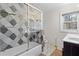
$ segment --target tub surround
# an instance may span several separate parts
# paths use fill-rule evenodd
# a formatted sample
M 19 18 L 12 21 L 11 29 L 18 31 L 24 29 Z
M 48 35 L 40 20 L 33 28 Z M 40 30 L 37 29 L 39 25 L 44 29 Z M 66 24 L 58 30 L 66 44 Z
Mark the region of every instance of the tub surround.
M 29 50 L 37 46 L 42 45 L 43 39 L 43 29 L 42 18 L 43 14 L 42 16 L 42 11 L 41 11 L 37 8 L 31 5 L 24 3 L 1 3 L 0 6 L 0 55 L 6 55 L 4 56 L 9 55 L 7 56 L 17 55 L 25 51 L 27 52 L 27 50 Z M 40 49 L 41 50 L 37 50 L 40 51 L 40 54 L 42 49 L 39 48 L 42 48 L 42 46 L 41 46 L 37 48 Z M 30 53 L 32 52 L 30 52 L 29 55 L 31 55 Z

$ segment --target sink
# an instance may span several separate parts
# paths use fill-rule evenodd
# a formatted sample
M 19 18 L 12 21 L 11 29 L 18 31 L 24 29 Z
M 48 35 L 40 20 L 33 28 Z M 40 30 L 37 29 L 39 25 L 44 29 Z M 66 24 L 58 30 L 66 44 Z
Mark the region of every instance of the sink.
M 63 40 L 64 41 L 74 43 L 79 44 L 79 34 L 67 34 Z
M 79 41 L 79 38 L 69 38 L 70 40 Z

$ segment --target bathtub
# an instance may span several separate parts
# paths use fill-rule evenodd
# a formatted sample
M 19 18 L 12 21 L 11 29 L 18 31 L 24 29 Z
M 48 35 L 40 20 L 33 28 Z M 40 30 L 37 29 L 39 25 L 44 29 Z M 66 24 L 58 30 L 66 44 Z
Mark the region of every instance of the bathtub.
M 23 53 L 17 56 L 39 56 L 42 52 L 41 46 L 43 45 L 39 45 L 35 47 L 27 51 L 26 51 Z
M 37 56 L 41 54 L 42 52 L 42 48 L 41 50 L 42 45 L 34 42 L 30 42 L 29 44 L 29 48 L 28 49 L 28 44 L 24 44 L 20 46 L 8 49 L 2 52 L 0 52 L 0 56 Z

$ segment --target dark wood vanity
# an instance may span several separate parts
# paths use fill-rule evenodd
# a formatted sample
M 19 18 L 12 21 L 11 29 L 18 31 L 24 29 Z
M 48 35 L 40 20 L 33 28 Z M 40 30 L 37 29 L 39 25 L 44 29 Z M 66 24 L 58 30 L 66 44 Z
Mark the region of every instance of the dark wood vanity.
M 64 40 L 63 51 L 63 56 L 79 56 L 79 44 L 69 42 L 65 42 Z

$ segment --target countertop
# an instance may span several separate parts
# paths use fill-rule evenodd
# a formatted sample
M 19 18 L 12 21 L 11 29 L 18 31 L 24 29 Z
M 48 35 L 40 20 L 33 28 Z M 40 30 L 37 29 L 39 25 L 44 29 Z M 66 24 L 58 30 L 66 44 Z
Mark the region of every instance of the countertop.
M 63 40 L 62 38 L 63 41 L 72 43 L 79 44 L 79 34 L 67 34 L 64 38 Z

